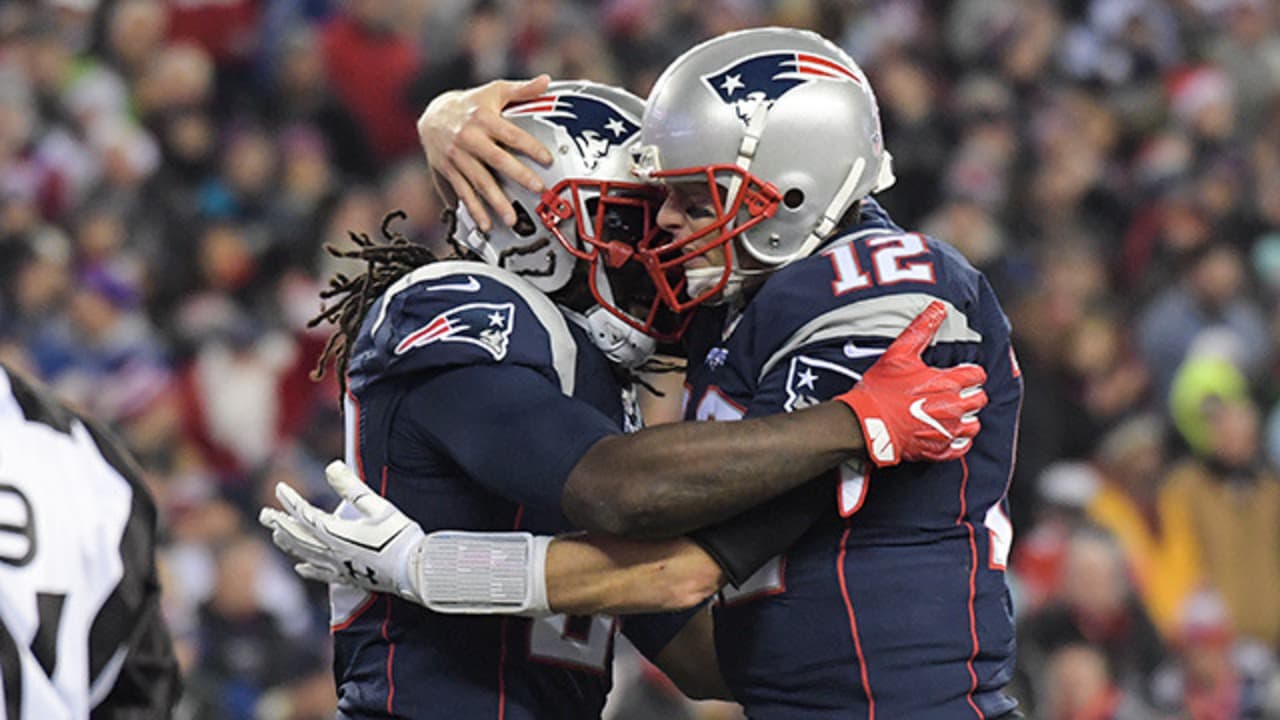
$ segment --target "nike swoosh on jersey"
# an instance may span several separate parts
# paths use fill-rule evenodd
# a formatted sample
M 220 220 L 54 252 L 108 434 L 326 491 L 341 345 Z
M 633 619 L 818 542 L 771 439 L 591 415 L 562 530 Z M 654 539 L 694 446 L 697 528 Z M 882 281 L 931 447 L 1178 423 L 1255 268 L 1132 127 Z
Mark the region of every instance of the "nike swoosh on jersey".
M 445 283 L 429 286 L 424 289 L 428 291 L 452 290 L 464 292 L 476 292 L 480 290 L 480 284 L 475 277 L 468 275 L 466 283 Z
M 925 398 L 920 398 L 913 402 L 909 408 L 910 414 L 916 419 L 928 425 L 941 433 L 948 439 L 952 439 L 953 435 L 937 420 L 926 412 L 923 408 L 925 402 Z
M 843 348 L 843 354 L 848 358 L 853 359 L 877 356 L 884 354 L 885 350 L 881 348 L 861 348 L 851 341 L 845 344 Z

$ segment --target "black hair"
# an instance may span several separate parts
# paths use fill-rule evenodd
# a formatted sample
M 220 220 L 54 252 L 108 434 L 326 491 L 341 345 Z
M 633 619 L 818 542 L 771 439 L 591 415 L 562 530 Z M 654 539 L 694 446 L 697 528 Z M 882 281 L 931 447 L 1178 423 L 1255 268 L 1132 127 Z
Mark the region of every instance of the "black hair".
M 318 381 L 323 378 L 328 364 L 332 362 L 338 375 L 341 393 L 346 394 L 346 373 L 351 351 L 363 320 L 370 307 L 393 283 L 417 268 L 443 259 L 422 245 L 416 244 L 389 227 L 392 222 L 408 217 L 404 211 L 398 209 L 387 213 L 382 220 L 380 230 L 386 242 L 378 243 L 366 234 L 348 230 L 348 235 L 357 247 L 348 251 L 327 244 L 324 250 L 334 257 L 361 260 L 366 263 L 366 271 L 352 278 L 340 272 L 334 275 L 320 295 L 323 301 L 337 299 L 333 305 L 326 304 L 319 313 L 308 321 L 308 329 L 328 321 L 338 326 L 330 336 L 311 374 L 312 379 Z M 452 210 L 445 210 L 444 218 L 449 227 L 448 236 L 458 257 L 466 257 L 471 254 L 453 240 L 458 219 Z
M 351 351 L 368 310 L 390 286 L 409 272 L 428 264 L 451 258 L 477 259 L 473 252 L 458 243 L 456 238 L 457 216 L 453 209 L 444 210 L 444 217 L 454 255 L 441 257 L 390 228 L 391 222 L 408 217 L 405 212 L 397 209 L 387 213 L 383 218 L 380 229 L 385 242 L 379 243 L 364 233 L 347 232 L 357 247 L 348 251 L 327 244 L 324 250 L 334 257 L 360 260 L 366 263 L 365 272 L 350 278 L 342 273 L 335 273 L 319 296 L 327 304 L 307 324 L 308 329 L 329 321 L 338 326 L 329 337 L 310 377 L 316 381 L 323 379 L 328 365 L 332 362 L 338 375 L 340 391 L 345 396 L 347 370 Z M 588 263 L 576 263 L 567 286 L 549 295 L 558 303 L 579 311 L 585 310 L 593 301 L 586 276 L 590 271 Z M 686 364 L 650 358 L 639 370 L 654 373 L 683 372 Z M 626 380 L 635 381 L 659 397 L 664 395 L 635 373 L 616 368 Z M 503 257 L 534 252 L 546 246 L 547 241 L 543 239 L 528 246 L 507 250 Z M 521 275 L 547 275 L 548 271 L 524 269 L 515 273 Z M 675 346 L 667 346 L 666 352 L 679 352 Z M 331 306 L 326 302 L 337 298 Z

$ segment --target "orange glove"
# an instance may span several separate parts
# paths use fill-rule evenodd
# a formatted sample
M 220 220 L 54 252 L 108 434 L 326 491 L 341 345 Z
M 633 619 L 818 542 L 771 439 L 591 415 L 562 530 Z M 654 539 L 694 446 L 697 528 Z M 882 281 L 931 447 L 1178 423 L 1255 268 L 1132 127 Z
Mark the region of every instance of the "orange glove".
M 858 417 L 870 460 L 878 467 L 889 467 L 904 461 L 946 461 L 960 458 L 967 452 L 981 426 L 976 415 L 989 402 L 981 386 L 986 381 L 986 373 L 980 366 L 967 363 L 944 369 L 927 366 L 920 357 L 946 317 L 945 304 L 936 300 L 916 317 L 852 389 L 833 399 L 846 403 Z

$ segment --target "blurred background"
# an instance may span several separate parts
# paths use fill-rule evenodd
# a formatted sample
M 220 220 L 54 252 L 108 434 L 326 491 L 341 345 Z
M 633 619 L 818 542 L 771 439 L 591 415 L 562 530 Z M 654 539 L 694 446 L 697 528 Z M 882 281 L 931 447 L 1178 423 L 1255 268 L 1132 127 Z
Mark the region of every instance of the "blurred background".
M 322 0 L 9 0 L 0 5 L 0 358 L 42 377 L 67 399 L 113 424 L 144 463 L 165 527 L 160 559 L 170 622 L 188 682 L 182 718 L 320 718 L 333 716 L 325 593 L 298 580 L 253 519 L 281 479 L 327 506 L 321 467 L 343 450 L 336 384 L 307 378 L 329 329 L 306 330 L 323 279 L 341 267 L 321 251 L 353 231 L 375 235 L 383 212 L 402 207 L 409 217 L 396 228 L 418 242 L 443 248 L 440 214 L 416 140 L 414 119 L 432 96 L 447 89 L 540 73 L 620 84 L 643 95 L 666 63 L 699 39 L 759 23 L 813 28 L 845 47 L 873 79 L 899 180 L 881 199 L 901 224 L 948 240 L 990 276 L 1011 318 L 1027 389 L 1012 502 L 1017 536 L 1010 572 L 1019 616 L 1019 673 L 1013 685 L 1032 719 L 1280 718 L 1280 482 L 1280 5 L 1270 0 Z M 726 705 L 685 705 L 652 669 L 623 653 L 611 718 L 735 718 Z

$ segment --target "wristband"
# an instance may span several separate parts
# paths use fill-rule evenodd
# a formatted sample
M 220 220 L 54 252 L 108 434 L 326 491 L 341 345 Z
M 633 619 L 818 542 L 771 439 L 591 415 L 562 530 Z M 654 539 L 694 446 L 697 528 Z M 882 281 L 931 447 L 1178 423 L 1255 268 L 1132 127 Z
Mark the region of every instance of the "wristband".
M 553 536 L 535 536 L 526 532 L 479 532 L 437 531 L 427 535 L 411 555 L 408 569 L 409 581 L 423 605 L 436 612 L 451 614 L 512 614 L 539 616 L 550 614 L 545 578 L 546 558 Z

